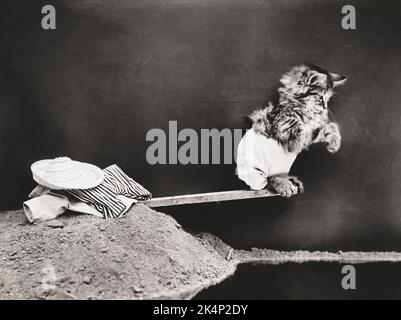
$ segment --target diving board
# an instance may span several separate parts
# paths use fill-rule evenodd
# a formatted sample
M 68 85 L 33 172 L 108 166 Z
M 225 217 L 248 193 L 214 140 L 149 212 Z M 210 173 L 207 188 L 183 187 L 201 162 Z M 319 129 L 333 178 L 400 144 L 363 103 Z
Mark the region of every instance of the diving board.
M 237 190 L 214 192 L 183 195 L 160 197 L 140 202 L 150 207 L 158 207 L 173 206 L 189 204 L 205 203 L 210 202 L 221 202 L 226 201 L 239 200 L 277 196 L 277 194 L 271 192 L 264 189 L 262 190 Z

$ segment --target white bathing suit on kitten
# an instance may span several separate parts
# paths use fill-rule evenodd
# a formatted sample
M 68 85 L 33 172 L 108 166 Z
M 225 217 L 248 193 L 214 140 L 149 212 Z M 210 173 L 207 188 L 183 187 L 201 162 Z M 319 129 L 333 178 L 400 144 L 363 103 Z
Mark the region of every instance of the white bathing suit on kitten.
M 253 129 L 249 129 L 238 145 L 237 158 L 237 171 L 238 177 L 248 185 L 251 189 L 258 190 L 263 189 L 267 184 L 267 177 L 279 174 L 289 173 L 291 167 L 297 156 L 297 153 L 293 152 L 289 152 L 285 149 L 275 140 L 258 133 Z

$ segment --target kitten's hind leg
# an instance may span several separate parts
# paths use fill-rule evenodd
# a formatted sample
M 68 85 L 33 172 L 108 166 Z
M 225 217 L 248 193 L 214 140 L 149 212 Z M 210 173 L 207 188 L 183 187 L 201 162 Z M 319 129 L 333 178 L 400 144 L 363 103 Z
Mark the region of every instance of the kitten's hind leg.
M 283 175 L 279 175 L 273 176 L 268 178 L 268 183 L 267 188 L 272 191 L 284 197 L 290 198 L 292 196 L 296 194 L 301 193 L 304 191 L 303 183 L 297 178 L 293 176 L 290 176 L 286 174 L 281 174 Z

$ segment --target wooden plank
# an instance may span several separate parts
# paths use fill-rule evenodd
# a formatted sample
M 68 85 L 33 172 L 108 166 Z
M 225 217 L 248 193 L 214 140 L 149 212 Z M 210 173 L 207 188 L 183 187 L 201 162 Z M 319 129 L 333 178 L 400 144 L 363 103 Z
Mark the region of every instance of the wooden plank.
M 217 202 L 248 199 L 267 197 L 276 196 L 277 194 L 272 193 L 266 190 L 234 190 L 230 191 L 227 191 L 204 193 L 184 195 L 173 196 L 169 196 L 156 198 L 141 202 L 150 207 L 157 207 L 172 206 L 188 204 L 204 203 L 209 202 Z

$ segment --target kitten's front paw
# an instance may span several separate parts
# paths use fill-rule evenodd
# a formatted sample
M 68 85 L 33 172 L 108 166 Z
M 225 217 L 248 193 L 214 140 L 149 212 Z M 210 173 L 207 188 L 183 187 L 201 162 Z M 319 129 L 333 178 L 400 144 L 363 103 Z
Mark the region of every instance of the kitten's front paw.
M 284 197 L 290 198 L 292 196 L 299 193 L 302 193 L 304 190 L 302 182 L 300 181 L 295 177 L 282 177 L 276 176 L 278 177 L 272 177 L 269 182 L 269 188 L 273 191 Z
M 327 150 L 331 153 L 335 153 L 340 149 L 341 143 L 341 136 L 337 134 L 332 134 L 327 137 L 327 141 L 328 145 L 327 146 Z
M 291 182 L 297 187 L 297 193 L 302 193 L 304 192 L 304 188 L 303 184 L 297 177 L 293 176 L 290 176 L 288 177 Z

